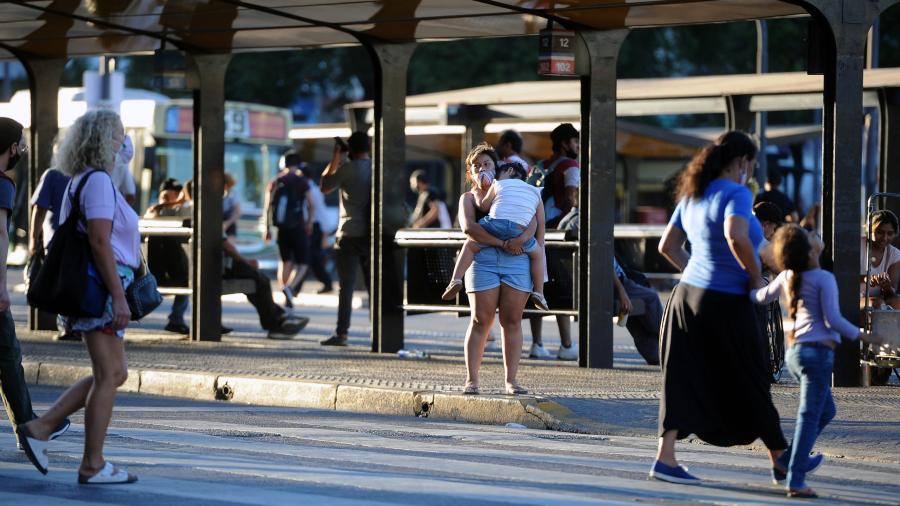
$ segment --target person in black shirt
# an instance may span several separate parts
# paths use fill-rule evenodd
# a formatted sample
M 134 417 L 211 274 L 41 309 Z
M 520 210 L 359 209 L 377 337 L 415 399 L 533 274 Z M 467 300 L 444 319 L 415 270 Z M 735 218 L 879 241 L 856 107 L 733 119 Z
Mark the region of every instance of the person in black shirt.
M 778 189 L 782 181 L 782 175 L 781 171 L 777 169 L 769 170 L 764 190 L 755 197 L 754 204 L 762 202 L 770 202 L 778 206 L 784 213 L 784 221 L 796 223 L 799 221 L 799 215 L 795 205 L 790 197 Z
M 424 170 L 419 169 L 413 172 L 410 178 L 410 187 L 413 192 L 418 194 L 416 206 L 410 218 L 410 228 L 450 228 L 452 224 L 448 210 L 442 194 L 439 190 L 432 190 Z

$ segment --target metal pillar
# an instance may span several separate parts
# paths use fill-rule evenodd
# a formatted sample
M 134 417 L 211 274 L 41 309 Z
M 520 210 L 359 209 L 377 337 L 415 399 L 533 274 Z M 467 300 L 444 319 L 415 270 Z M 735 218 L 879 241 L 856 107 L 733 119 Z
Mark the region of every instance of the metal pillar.
M 624 191 L 620 207 L 620 216 L 622 221 L 626 222 L 630 222 L 635 219 L 637 205 L 638 207 L 639 193 L 639 170 L 641 158 L 634 156 L 626 156 L 621 158 L 624 171 L 622 180 Z
M 581 185 L 579 201 L 580 212 L 578 301 L 579 321 L 579 366 L 593 368 L 613 368 L 612 296 L 613 292 L 613 246 L 616 175 L 616 129 L 617 63 L 618 53 L 629 30 L 579 31 L 590 64 L 588 74 L 581 77 Z
M 403 348 L 404 340 L 403 283 L 403 268 L 404 252 L 394 245 L 395 232 L 406 224 L 407 216 L 403 205 L 406 187 L 405 156 L 406 152 L 405 119 L 408 63 L 417 44 L 411 43 L 388 44 L 390 43 L 367 43 L 375 74 L 374 140 L 373 147 L 371 257 L 370 286 L 370 311 L 372 327 L 372 352 L 394 353 Z
M 726 113 L 725 117 L 727 130 L 737 130 L 747 132 L 753 132 L 756 126 L 756 114 L 750 111 L 750 101 L 751 97 L 748 95 L 728 95 L 724 97 L 726 102 Z
M 879 140 L 880 148 L 878 179 L 878 186 L 880 191 L 896 193 L 900 193 L 900 140 L 900 88 L 886 88 L 879 90 L 880 132 Z M 896 213 L 900 214 L 900 202 L 896 199 L 885 199 L 881 207 L 890 209 Z M 893 165 L 893 172 L 889 169 Z
M 823 207 L 830 210 L 830 217 L 831 227 L 825 239 L 831 246 L 831 263 L 835 266 L 857 266 L 861 254 L 859 241 L 846 239 L 860 236 L 862 228 L 862 202 L 860 196 L 862 177 L 861 164 L 863 149 L 860 129 L 863 124 L 863 72 L 866 56 L 866 40 L 869 29 L 876 18 L 898 0 L 878 0 L 863 2 L 856 0 L 807 0 L 801 3 L 816 18 L 830 28 L 834 51 L 826 58 L 825 81 L 823 165 L 824 175 Z M 835 358 L 833 381 L 836 386 L 860 386 L 859 342 L 846 342 L 838 348 Z M 859 313 L 858 272 L 850 268 L 833 269 L 839 288 L 839 301 L 842 313 L 852 321 L 856 320 Z
M 768 174 L 768 168 L 766 152 L 767 143 L 766 130 L 768 119 L 766 111 L 755 112 L 755 127 L 754 131 L 757 136 L 760 147 L 760 155 L 757 159 L 758 164 L 754 176 L 761 187 L 766 181 Z M 768 73 L 769 69 L 768 34 L 768 28 L 767 21 L 763 20 L 756 20 L 757 38 L 757 47 L 756 70 L 756 74 L 763 74 Z
M 221 341 L 221 293 L 223 270 L 222 202 L 224 185 L 225 113 L 224 92 L 225 76 L 231 54 L 195 54 L 190 56 L 194 73 L 191 84 L 193 89 L 194 157 L 192 260 L 192 308 L 191 339 L 197 341 Z
M 25 188 L 21 189 L 29 195 L 33 194 L 41 175 L 52 164 L 53 143 L 58 131 L 58 96 L 60 82 L 66 59 L 22 59 L 29 78 L 31 102 L 31 120 L 29 145 L 30 154 Z M 56 330 L 56 319 L 55 315 L 29 307 L 28 324 L 30 330 Z M 30 217 L 30 211 L 26 214 Z
M 463 169 L 460 171 L 458 184 L 459 188 L 459 195 L 463 194 L 469 190 L 467 181 L 466 174 L 469 169 L 465 162 L 467 155 L 471 148 L 485 140 L 485 130 L 486 121 L 472 121 L 465 124 L 466 129 L 461 140 L 461 148 L 460 167 Z

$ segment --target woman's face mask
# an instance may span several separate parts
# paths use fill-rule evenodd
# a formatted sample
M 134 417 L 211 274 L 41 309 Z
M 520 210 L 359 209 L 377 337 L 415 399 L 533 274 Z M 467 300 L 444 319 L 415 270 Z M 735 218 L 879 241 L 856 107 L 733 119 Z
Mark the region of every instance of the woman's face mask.
M 134 149 L 133 144 L 129 136 L 125 136 L 123 141 L 122 146 L 116 154 L 116 159 L 115 161 L 117 165 L 126 165 L 130 163 L 133 158 L 134 153 Z

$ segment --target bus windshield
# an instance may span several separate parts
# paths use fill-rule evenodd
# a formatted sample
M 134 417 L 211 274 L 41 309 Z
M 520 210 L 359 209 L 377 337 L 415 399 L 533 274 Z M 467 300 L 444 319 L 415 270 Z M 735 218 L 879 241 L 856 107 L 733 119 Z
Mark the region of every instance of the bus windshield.
M 265 186 L 278 170 L 278 160 L 286 147 L 263 144 L 235 143 L 226 143 L 225 152 L 225 171 L 233 175 L 237 183 L 232 191 L 241 199 L 243 212 L 256 214 L 260 212 L 264 203 Z M 160 139 L 155 148 L 156 167 L 153 174 L 157 180 L 153 186 L 154 190 L 165 178 L 175 178 L 184 183 L 193 177 L 193 154 L 191 141 L 182 139 Z

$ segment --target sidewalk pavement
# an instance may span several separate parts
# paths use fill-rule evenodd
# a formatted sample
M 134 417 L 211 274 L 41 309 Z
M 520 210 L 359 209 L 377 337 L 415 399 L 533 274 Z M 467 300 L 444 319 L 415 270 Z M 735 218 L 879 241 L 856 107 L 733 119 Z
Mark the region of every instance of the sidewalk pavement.
M 461 396 L 465 373 L 462 346 L 466 320 L 446 315 L 425 315 L 408 318 L 405 339 L 407 348 L 429 352 L 428 360 L 413 360 L 371 353 L 364 308 L 354 312 L 348 348 L 321 347 L 317 342 L 331 334 L 335 311 L 332 307 L 301 307 L 297 312 L 311 318 L 311 324 L 293 341 L 267 341 L 249 304 L 223 300 L 223 324 L 236 329 L 220 343 L 196 343 L 175 339 L 172 334 L 161 332 L 168 307 L 162 308 L 126 333 L 130 377 L 123 391 L 206 400 L 218 399 L 232 402 L 414 416 L 492 424 L 514 423 L 536 428 L 605 435 L 655 437 L 660 383 L 659 368 L 644 365 L 624 329 L 616 328 L 614 370 L 584 370 L 570 362 L 527 359 L 530 337 L 526 334 L 519 380 L 533 394 L 515 397 L 502 395 L 503 373 L 499 342 L 489 344 L 481 374 L 482 396 Z M 816 448 L 833 458 L 849 458 L 900 464 L 900 391 L 895 378 L 890 386 L 859 389 L 835 388 L 838 416 L 821 436 Z M 52 342 L 49 332 L 28 332 L 24 327 L 24 307 L 13 301 L 28 379 L 33 384 L 67 386 L 89 372 L 90 363 L 82 343 Z M 786 435 L 791 438 L 800 390 L 794 381 L 784 380 L 773 388 L 773 397 L 781 415 Z M 545 324 L 545 346 L 553 352 L 558 338 L 550 318 Z

